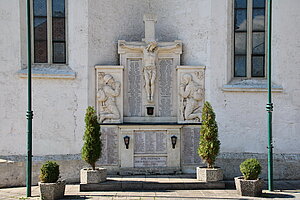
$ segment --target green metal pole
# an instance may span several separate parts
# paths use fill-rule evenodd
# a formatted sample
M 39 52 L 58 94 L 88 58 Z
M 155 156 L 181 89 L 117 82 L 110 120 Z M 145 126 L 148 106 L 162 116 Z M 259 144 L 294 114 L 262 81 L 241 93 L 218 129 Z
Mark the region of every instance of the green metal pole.
M 27 188 L 26 193 L 27 197 L 30 197 L 31 195 L 32 172 L 32 123 L 33 113 L 31 105 L 32 104 L 31 87 L 31 30 L 31 25 L 30 21 L 31 17 L 30 12 L 30 0 L 27 0 L 27 52 L 28 56 L 27 60 L 28 64 L 28 92 L 28 108 L 26 116 L 27 116 L 27 155 L 26 176 L 26 186 Z
M 268 22 L 268 32 L 267 61 L 268 77 L 267 75 L 268 83 L 268 102 L 266 108 L 266 109 L 268 113 L 268 187 L 269 191 L 273 191 L 273 151 L 272 132 L 272 116 L 273 106 L 271 93 L 272 91 L 271 72 L 271 21 L 272 11 L 271 13 L 272 5 L 272 0 L 268 0 L 267 8 L 268 14 L 267 12 Z

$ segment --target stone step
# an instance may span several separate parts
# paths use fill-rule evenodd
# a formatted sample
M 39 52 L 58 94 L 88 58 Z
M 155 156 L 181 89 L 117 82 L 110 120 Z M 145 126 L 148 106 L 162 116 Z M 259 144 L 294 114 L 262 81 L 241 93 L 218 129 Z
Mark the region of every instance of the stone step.
M 209 189 L 225 189 L 225 182 L 202 182 L 195 179 L 196 178 L 178 176 L 174 176 L 129 176 L 111 177 L 107 178 L 106 182 L 95 184 L 80 184 L 80 191 L 126 191 L 147 190 L 186 190 Z

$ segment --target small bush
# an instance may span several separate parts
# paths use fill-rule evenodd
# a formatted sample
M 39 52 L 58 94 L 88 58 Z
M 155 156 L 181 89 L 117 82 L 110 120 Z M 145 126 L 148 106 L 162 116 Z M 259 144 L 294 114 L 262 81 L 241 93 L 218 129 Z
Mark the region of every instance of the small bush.
M 89 106 L 86 111 L 85 120 L 85 131 L 83 139 L 84 140 L 84 144 L 81 151 L 82 159 L 91 165 L 93 170 L 95 170 L 95 164 L 100 157 L 101 156 L 102 146 L 101 140 L 100 138 L 101 134 L 100 129 L 100 125 L 97 120 L 97 117 L 95 109 L 93 107 Z
M 212 107 L 209 102 L 205 101 L 202 112 L 202 123 L 200 133 L 200 139 L 198 151 L 199 156 L 207 163 L 207 167 L 212 169 L 216 159 L 216 158 L 219 153 L 220 147 L 220 142 L 218 139 L 218 128 L 217 123 L 215 119 L 215 114 Z
M 40 178 L 41 182 L 48 183 L 54 183 L 58 180 L 59 176 L 59 166 L 56 162 L 52 161 L 46 161 L 46 163 L 42 165 L 41 169 L 40 170 Z
M 248 159 L 241 163 L 240 168 L 241 173 L 244 175 L 245 180 L 256 180 L 261 172 L 261 166 L 258 160 L 256 159 Z

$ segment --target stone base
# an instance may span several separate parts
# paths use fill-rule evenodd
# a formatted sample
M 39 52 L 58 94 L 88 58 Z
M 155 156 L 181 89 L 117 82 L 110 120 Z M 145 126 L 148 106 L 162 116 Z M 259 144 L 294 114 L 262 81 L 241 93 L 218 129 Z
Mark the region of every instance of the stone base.
M 87 168 L 85 168 L 80 170 L 80 183 L 83 184 L 87 184 L 98 183 L 106 181 L 107 173 L 107 169 L 105 168 L 96 168 L 96 170 L 94 170 Z
M 185 175 L 152 175 L 154 176 L 148 175 L 139 175 L 137 176 L 117 176 L 112 178 L 108 178 L 106 182 L 95 184 L 80 184 L 80 191 L 127 191 L 150 190 L 187 190 L 210 189 L 225 189 L 225 183 L 221 181 L 219 182 L 201 182 L 193 178 L 189 177 L 185 177 Z
M 242 196 L 250 196 L 254 197 L 261 196 L 262 192 L 263 183 L 263 179 L 251 180 L 244 180 L 244 178 L 242 177 L 236 177 L 235 179 L 235 183 L 238 194 Z
M 197 172 L 197 180 L 207 182 L 212 182 L 219 181 L 223 180 L 223 171 L 219 168 L 207 168 L 197 167 L 196 174 Z
M 63 198 L 64 196 L 66 182 L 64 181 L 60 181 L 56 183 L 45 183 L 39 182 L 38 184 L 40 188 L 40 196 L 42 200 L 54 200 Z

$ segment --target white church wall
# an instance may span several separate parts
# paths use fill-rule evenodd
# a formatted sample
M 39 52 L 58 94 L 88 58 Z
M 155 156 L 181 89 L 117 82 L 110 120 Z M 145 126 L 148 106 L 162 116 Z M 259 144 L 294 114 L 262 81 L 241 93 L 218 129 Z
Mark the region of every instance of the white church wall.
M 207 99 L 212 102 L 216 112 L 219 125 L 220 138 L 222 142 L 221 148 L 222 152 L 240 152 L 267 153 L 267 113 L 264 108 L 267 102 L 267 92 L 250 92 L 246 90 L 242 92 L 226 92 L 222 91 L 222 87 L 228 83 L 226 75 L 230 67 L 230 49 L 227 48 L 230 44 L 230 37 L 231 30 L 228 25 L 230 21 L 231 14 L 226 12 L 230 9 L 230 3 L 223 1 L 212 1 L 211 20 L 212 23 L 209 36 L 210 46 L 210 62 L 207 68 L 207 86 L 206 84 Z M 274 105 L 273 120 L 274 153 L 300 153 L 300 142 L 295 139 L 299 133 L 300 116 L 299 115 L 299 104 L 300 100 L 299 89 L 299 85 L 300 72 L 298 69 L 300 58 L 296 56 L 299 48 L 299 39 L 296 33 L 300 31 L 300 26 L 296 24 L 300 17 L 296 8 L 300 6 L 300 2 L 293 0 L 286 2 L 277 1 L 273 3 L 272 46 L 272 82 L 282 87 L 284 91 L 273 93 L 273 101 Z
M 21 80 L 16 76 L 16 72 L 20 69 L 20 29 L 19 31 L 20 24 L 20 20 L 19 12 L 12 13 L 11 11 L 19 7 L 19 1 L 14 0 L 9 2 L 5 1 L 0 1 L 0 26 L 6 28 L 1 28 L 0 35 L 0 56 L 1 74 L 0 72 L 1 94 L 0 100 L 1 104 L 0 109 L 1 115 L 0 124 L 0 145 L 1 147 L 0 154 L 20 154 L 24 149 L 21 147 L 25 147 L 26 141 L 25 137 L 26 125 L 25 117 L 26 111 L 25 112 L 26 100 L 25 96 L 26 94 L 26 84 L 25 80 Z
M 87 104 L 87 51 L 88 46 L 87 33 L 87 1 L 68 1 L 68 14 L 67 18 L 68 26 L 68 62 L 67 66 L 73 70 L 76 74 L 76 79 L 67 79 L 53 78 L 45 76 L 42 78 L 34 78 L 32 82 L 32 87 L 33 91 L 32 95 L 34 116 L 33 121 L 33 155 L 78 154 L 82 145 L 82 137 L 84 129 L 84 115 Z M 26 32 L 19 28 L 24 26 L 25 21 L 19 18 L 25 18 L 25 12 L 21 9 L 25 9 L 25 4 L 20 4 L 21 1 L 15 0 L 11 1 L 0 1 L 1 7 L 0 23 L 2 27 L 6 27 L 1 32 L 0 60 L 1 70 L 0 78 L 1 80 L 1 113 L 5 113 L 1 115 L 0 138 L 0 155 L 26 155 L 26 121 L 27 97 L 27 79 L 20 76 L 21 65 L 26 65 L 26 58 L 20 56 L 26 56 L 26 40 L 24 39 Z M 58 73 L 54 69 L 53 73 Z

